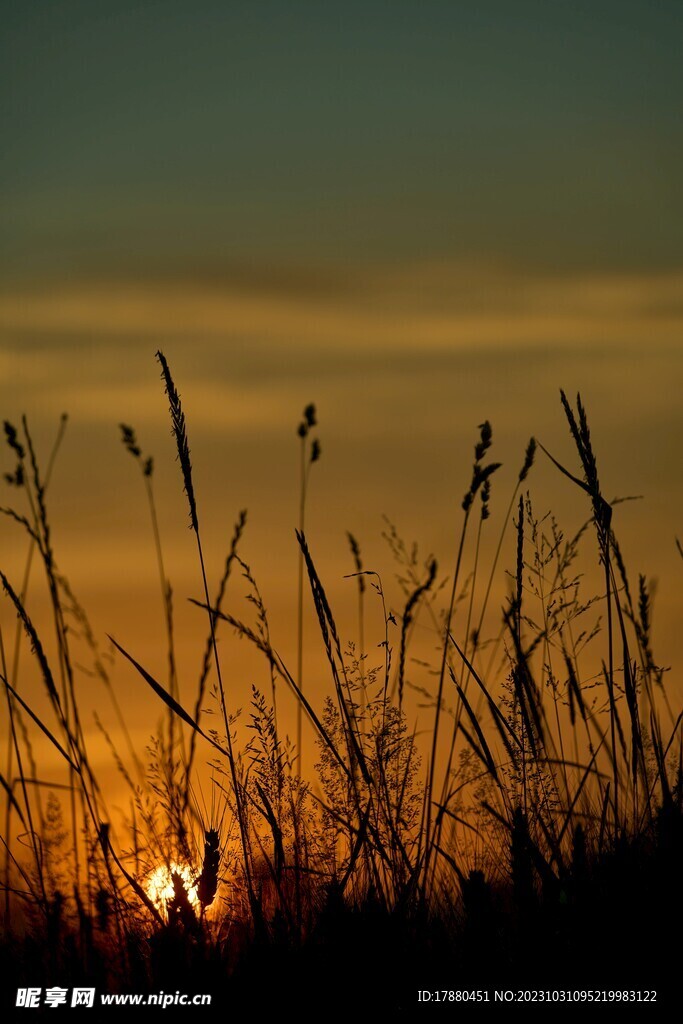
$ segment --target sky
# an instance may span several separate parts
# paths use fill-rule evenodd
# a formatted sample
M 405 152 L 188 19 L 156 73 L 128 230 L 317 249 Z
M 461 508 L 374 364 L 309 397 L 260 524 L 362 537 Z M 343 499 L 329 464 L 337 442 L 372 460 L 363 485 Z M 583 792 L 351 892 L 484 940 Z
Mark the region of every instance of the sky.
M 157 673 L 164 673 L 163 622 L 142 482 L 119 440 L 117 423 L 130 422 L 156 463 L 155 479 L 167 569 L 174 587 L 182 668 L 191 681 L 201 658 L 196 613 L 186 598 L 200 596 L 200 583 L 155 351 L 166 353 L 184 402 L 211 579 L 217 581 L 238 510 L 250 512 L 243 552 L 262 587 L 277 644 L 293 659 L 299 477 L 296 426 L 307 402 L 317 403 L 322 456 L 311 472 L 307 513 L 308 539 L 350 637 L 356 629 L 346 529 L 359 536 L 366 565 L 382 573 L 393 608 L 403 603 L 382 531 L 385 516 L 450 574 L 479 423 L 491 420 L 500 469 L 494 488 L 492 521 L 499 530 L 530 435 L 578 472 L 558 392 L 584 396 L 606 496 L 640 496 L 618 508 L 616 527 L 633 571 L 656 580 L 655 640 L 667 665 L 683 657 L 678 621 L 682 570 L 674 539 L 683 533 L 683 487 L 680 477 L 683 365 L 683 134 L 681 130 L 683 8 L 675 2 L 480 2 L 249 3 L 1 0 L 0 61 L 0 404 L 4 420 L 27 416 L 44 464 L 63 411 L 70 420 L 48 492 L 58 564 L 90 612 L 100 641 L 110 632 Z M 590 513 L 567 480 L 540 457 L 530 484 L 539 516 L 552 509 L 569 533 Z M 141 743 L 153 728 L 156 712 L 121 664 L 114 669 Z M 250 681 L 261 680 L 242 647 L 231 651 L 235 703 L 248 703 Z M 2 523 L 0 541 L 8 574 L 19 579 L 26 554 L 14 523 Z M 314 622 L 307 608 L 311 687 L 320 694 Z M 37 572 L 30 598 L 37 617 L 45 610 Z M 497 613 L 508 585 L 503 571 L 494 591 Z M 588 548 L 586 573 L 596 572 L 596 552 Z M 234 612 L 249 614 L 236 587 Z

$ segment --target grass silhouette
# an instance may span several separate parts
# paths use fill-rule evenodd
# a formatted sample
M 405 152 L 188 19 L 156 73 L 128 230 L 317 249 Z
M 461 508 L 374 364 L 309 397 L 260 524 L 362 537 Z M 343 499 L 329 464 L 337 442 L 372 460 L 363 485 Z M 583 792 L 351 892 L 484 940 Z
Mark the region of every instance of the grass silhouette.
M 539 446 L 571 486 L 585 493 L 589 519 L 569 540 L 552 516 L 537 518 L 527 482 L 538 448 L 533 438 L 524 455 L 488 577 L 481 581 L 480 543 L 498 463 L 488 460 L 493 440 L 489 421 L 480 425 L 451 577 L 443 580 L 433 557 L 422 566 L 389 523 L 386 539 L 399 566 L 405 601 L 400 623 L 386 605 L 381 576 L 363 566 L 358 541 L 348 534 L 357 588 L 360 650 L 342 637 L 303 522 L 308 474 L 321 449 L 308 439 L 316 409 L 307 406 L 302 423 L 296 666 L 292 671 L 272 643 L 265 603 L 249 566 L 240 554 L 247 514 L 239 516 L 215 598 L 211 601 L 185 415 L 168 362 L 158 353 L 202 580 L 207 632 L 196 693 L 182 692 L 176 665 L 172 594 L 165 568 L 153 490 L 153 462 L 143 456 L 133 428 L 121 424 L 122 444 L 140 465 L 148 497 L 164 612 L 169 679 L 157 681 L 120 639 L 111 642 L 130 672 L 151 690 L 166 716 L 143 765 L 116 704 L 122 738 L 114 739 L 98 724 L 129 797 L 130 814 L 114 826 L 91 761 L 77 696 L 70 619 L 75 615 L 95 655 L 98 645 L 54 558 L 47 490 L 55 454 L 43 479 L 28 424 L 4 426 L 15 469 L 6 479 L 22 500 L 22 509 L 1 509 L 28 538 L 27 572 L 19 590 L 0 572 L 7 601 L 19 618 L 12 651 L 0 633 L 0 667 L 7 711 L 7 758 L 1 781 L 6 803 L 3 837 L 3 958 L 15 986 L 91 984 L 106 992 L 211 992 L 216 1015 L 252 1006 L 318 1014 L 328 1005 L 357 1011 L 418 1013 L 417 990 L 520 988 L 672 990 L 675 986 L 683 892 L 683 715 L 671 706 L 651 644 L 651 594 L 642 575 L 633 591 L 613 528 L 613 506 L 602 495 L 586 410 L 561 393 L 561 404 L 579 458 L 580 477 Z M 270 691 L 252 687 L 247 742 L 240 742 L 216 635 L 227 628 L 256 649 L 266 660 Z M 435 639 L 425 700 L 432 726 L 421 736 L 406 702 L 408 660 L 418 617 L 428 619 Z M 319 700 L 303 681 L 302 599 L 307 581 L 327 664 L 328 693 Z M 516 529 L 516 562 L 497 640 L 486 642 L 481 633 L 507 529 Z M 315 736 L 317 762 L 306 778 L 301 775 L 302 727 L 294 744 L 281 735 L 277 695 L 288 691 Z M 34 557 L 43 564 L 52 621 L 38 627 L 27 611 L 28 572 Z M 64 801 L 35 760 L 33 739 L 39 730 L 69 769 Z M 592 532 L 600 561 L 604 589 L 587 600 L 581 595 L 579 561 Z M 240 570 L 255 619 L 251 624 L 226 606 L 226 581 Z M 50 712 L 40 712 L 32 688 L 19 680 L 19 652 L 26 641 Z M 366 603 L 373 597 L 381 609 L 380 664 L 369 659 Z M 474 563 L 465 585 L 465 537 L 476 527 Z M 209 807 L 199 795 L 206 761 L 211 771 Z M 40 635 L 51 628 L 56 638 L 52 655 Z M 585 673 L 587 650 L 598 669 Z M 208 726 L 209 704 L 219 713 Z

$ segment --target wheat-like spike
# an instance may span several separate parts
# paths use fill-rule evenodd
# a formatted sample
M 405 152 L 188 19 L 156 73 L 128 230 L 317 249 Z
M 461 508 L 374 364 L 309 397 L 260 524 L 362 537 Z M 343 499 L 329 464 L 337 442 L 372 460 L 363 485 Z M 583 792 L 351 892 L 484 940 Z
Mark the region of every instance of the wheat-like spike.
M 351 532 L 347 531 L 347 535 L 356 570 L 358 577 L 358 589 L 362 594 L 365 590 L 366 585 L 363 574 L 363 566 L 361 558 L 360 548 L 357 540 Z
M 202 910 L 211 905 L 216 895 L 218 880 L 218 872 L 220 860 L 220 839 L 218 829 L 207 829 L 205 835 L 204 856 L 202 870 L 197 880 L 197 894 Z
M 524 463 L 520 472 L 518 479 L 520 483 L 525 480 L 533 464 L 537 445 L 535 438 L 531 437 L 526 450 Z
M 192 478 L 190 453 L 184 415 L 179 394 L 176 388 L 166 359 L 162 352 L 158 349 L 156 356 L 162 368 L 162 376 L 169 401 L 173 431 L 176 441 L 179 459 L 183 476 L 184 487 L 188 500 L 191 524 L 193 531 L 198 532 L 198 518 Z

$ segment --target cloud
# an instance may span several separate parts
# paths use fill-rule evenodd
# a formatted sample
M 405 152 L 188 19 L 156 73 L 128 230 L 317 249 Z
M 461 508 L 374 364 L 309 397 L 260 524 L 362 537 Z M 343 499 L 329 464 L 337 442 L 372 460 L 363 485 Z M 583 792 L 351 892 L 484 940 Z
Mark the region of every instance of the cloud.
M 193 427 L 209 427 L 213 430 L 245 430 L 252 426 L 262 432 L 271 428 L 278 428 L 292 418 L 292 407 L 285 394 L 273 388 L 258 388 L 258 394 L 233 385 L 226 381 L 196 380 L 192 382 L 190 410 Z M 145 383 L 123 381 L 117 384 L 96 383 L 86 390 L 76 384 L 72 385 L 64 384 L 57 395 L 46 397 L 46 404 L 55 413 L 66 407 L 74 418 L 92 422 L 109 423 L 122 415 L 134 414 L 136 425 L 166 423 L 169 414 L 160 383 L 153 372 L 146 375 L 151 379 Z
M 614 346 L 645 343 L 669 347 L 679 345 L 683 323 L 683 270 L 663 273 L 602 273 L 553 276 L 501 269 L 448 264 L 421 264 L 356 270 L 351 287 L 323 290 L 313 280 L 309 293 L 298 279 L 295 288 L 270 287 L 266 278 L 260 287 L 237 280 L 221 284 L 174 281 L 139 283 L 111 282 L 53 285 L 0 294 L 0 342 L 5 348 L 24 338 L 38 339 L 77 336 L 91 341 L 116 336 L 120 342 L 172 339 L 217 339 L 240 342 L 260 341 L 307 351 L 366 351 L 369 346 L 388 353 L 424 349 L 435 351 L 552 347 L 581 348 L 599 343 Z

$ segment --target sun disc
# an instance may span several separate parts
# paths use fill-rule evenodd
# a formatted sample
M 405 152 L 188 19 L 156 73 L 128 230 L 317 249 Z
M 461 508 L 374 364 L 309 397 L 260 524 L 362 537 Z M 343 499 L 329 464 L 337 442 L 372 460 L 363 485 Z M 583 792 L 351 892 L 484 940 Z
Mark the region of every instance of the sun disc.
M 145 890 L 151 901 L 161 910 L 165 910 L 169 901 L 173 899 L 174 895 L 173 874 L 179 875 L 182 880 L 190 902 L 193 907 L 199 907 L 196 882 L 192 870 L 188 865 L 175 862 L 168 864 L 162 864 L 152 870 L 145 881 Z

